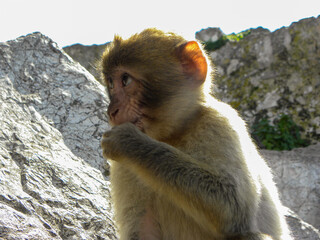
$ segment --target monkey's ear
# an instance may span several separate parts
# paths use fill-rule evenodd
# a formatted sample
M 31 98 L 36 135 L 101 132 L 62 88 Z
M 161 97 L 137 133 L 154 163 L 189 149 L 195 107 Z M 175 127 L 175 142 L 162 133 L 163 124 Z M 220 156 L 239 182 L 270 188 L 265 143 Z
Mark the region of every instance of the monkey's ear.
M 204 83 L 204 82 L 206 78 L 208 68 L 207 61 L 200 47 L 196 41 L 190 41 L 179 46 L 178 49 L 178 56 L 180 60 L 185 74 L 190 77 L 194 80 L 193 84 L 195 84 L 199 86 Z

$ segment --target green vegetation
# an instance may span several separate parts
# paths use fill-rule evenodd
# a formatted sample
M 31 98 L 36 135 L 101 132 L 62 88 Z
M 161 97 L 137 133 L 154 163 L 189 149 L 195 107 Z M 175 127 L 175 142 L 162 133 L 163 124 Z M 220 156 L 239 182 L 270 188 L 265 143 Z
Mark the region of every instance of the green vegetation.
M 227 36 L 222 36 L 222 37 L 217 40 L 218 41 L 212 42 L 204 42 L 204 49 L 209 52 L 212 51 L 214 51 L 220 48 L 225 45 L 228 41 L 226 37 Z
M 267 118 L 263 118 L 252 127 L 253 132 L 252 134 L 254 139 L 255 139 L 260 143 L 261 147 L 271 150 L 290 150 L 294 148 L 308 146 L 308 141 L 301 138 L 300 132 L 301 128 L 293 121 L 291 116 L 287 115 L 282 115 L 280 118 L 275 120 L 272 126 Z
M 251 31 L 250 30 L 246 30 L 248 31 L 241 32 L 237 34 L 233 33 L 229 35 L 225 35 L 218 39 L 217 41 L 213 42 L 204 42 L 204 47 L 206 51 L 211 52 L 209 51 L 214 51 L 220 48 L 230 41 L 231 42 L 237 42 L 239 41 L 251 33 Z

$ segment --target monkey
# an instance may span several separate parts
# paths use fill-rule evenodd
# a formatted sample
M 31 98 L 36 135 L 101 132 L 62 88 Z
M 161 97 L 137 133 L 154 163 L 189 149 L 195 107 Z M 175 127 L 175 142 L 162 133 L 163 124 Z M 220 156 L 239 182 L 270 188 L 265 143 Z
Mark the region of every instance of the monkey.
M 110 176 L 112 200 L 115 212 L 115 219 L 121 240 L 218 240 L 227 239 L 274 240 L 291 239 L 281 208 L 281 204 L 271 171 L 259 153 L 249 134 L 245 123 L 232 107 L 211 95 L 210 89 L 214 75 L 214 68 L 201 44 L 195 40 L 188 41 L 181 36 L 171 32 L 166 32 L 153 28 L 149 28 L 126 39 L 116 35 L 112 43 L 106 47 L 100 61 L 101 74 L 110 100 L 107 112 L 112 128 L 103 134 L 101 145 L 104 158 L 111 160 Z

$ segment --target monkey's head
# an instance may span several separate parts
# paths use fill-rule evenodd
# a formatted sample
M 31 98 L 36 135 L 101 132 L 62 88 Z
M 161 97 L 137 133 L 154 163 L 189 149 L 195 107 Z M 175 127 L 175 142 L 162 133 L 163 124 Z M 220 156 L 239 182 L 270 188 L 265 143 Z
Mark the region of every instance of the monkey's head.
M 193 116 L 199 106 L 199 102 L 203 100 L 203 94 L 202 87 L 210 69 L 207 63 L 207 59 L 200 46 L 196 41 L 187 41 L 180 36 L 171 33 L 167 33 L 154 29 L 147 29 L 139 34 L 136 34 L 125 40 L 118 36 L 115 36 L 114 41 L 108 46 L 103 54 L 101 61 L 102 76 L 107 87 L 110 100 L 110 104 L 108 108 L 108 114 L 111 125 L 118 125 L 127 122 L 131 122 L 137 126 L 140 130 L 152 137 L 158 139 L 166 138 L 183 127 L 189 116 Z

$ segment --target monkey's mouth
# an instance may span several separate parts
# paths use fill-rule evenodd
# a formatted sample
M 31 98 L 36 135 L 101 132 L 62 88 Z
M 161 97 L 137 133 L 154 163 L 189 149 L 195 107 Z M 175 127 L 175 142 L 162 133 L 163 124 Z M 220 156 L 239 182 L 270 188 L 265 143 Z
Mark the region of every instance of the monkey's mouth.
M 132 121 L 130 122 L 133 124 L 137 127 L 143 132 L 145 133 L 146 129 L 144 129 L 148 126 L 148 122 L 153 120 L 153 118 L 148 115 L 144 113 L 143 113 L 138 116 Z
M 143 125 L 142 120 L 143 116 L 142 115 L 138 117 L 132 121 L 130 122 L 133 124 L 137 127 L 142 131 L 143 131 Z
M 135 125 L 140 121 L 141 117 L 137 118 L 134 120 L 130 122 Z

